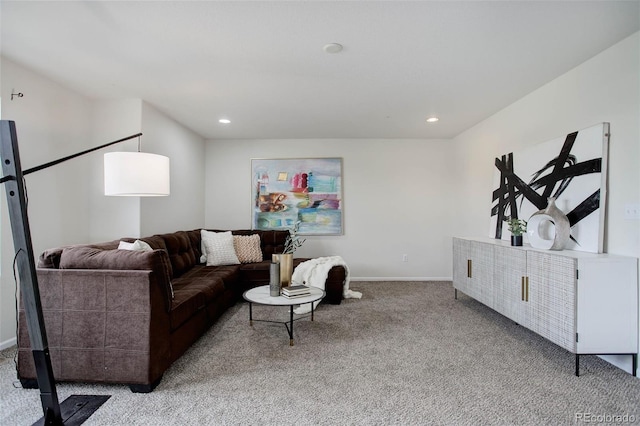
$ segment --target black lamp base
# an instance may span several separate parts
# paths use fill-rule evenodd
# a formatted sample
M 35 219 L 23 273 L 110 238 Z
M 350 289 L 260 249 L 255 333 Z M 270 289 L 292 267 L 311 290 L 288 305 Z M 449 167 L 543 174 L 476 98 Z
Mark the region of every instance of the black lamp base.
M 63 425 L 81 425 L 101 406 L 110 398 L 110 395 L 71 395 L 60 404 L 61 416 Z M 45 415 L 32 425 L 43 425 L 56 424 L 53 419 L 48 419 L 46 415 Z

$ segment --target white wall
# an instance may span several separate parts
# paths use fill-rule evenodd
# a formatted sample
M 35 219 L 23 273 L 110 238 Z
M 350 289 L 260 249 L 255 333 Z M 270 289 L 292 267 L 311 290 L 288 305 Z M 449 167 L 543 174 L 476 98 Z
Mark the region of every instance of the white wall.
M 137 151 L 138 139 L 130 140 L 99 151 L 89 157 L 92 165 L 91 186 L 88 196 L 90 200 L 90 229 L 89 240 L 93 242 L 107 241 L 126 236 L 133 237 L 141 237 L 141 202 L 139 197 L 110 197 L 104 196 L 104 153 L 116 151 Z M 95 100 L 92 105 L 92 111 L 91 146 L 98 146 L 136 134 L 141 132 L 142 112 L 142 106 L 143 102 L 139 99 L 126 99 L 122 100 Z
M 72 154 L 88 147 L 90 101 L 72 91 L 34 73 L 5 58 L 1 58 L 1 75 L 2 119 L 15 121 L 18 138 L 22 168 L 27 169 Z M 88 228 L 87 201 L 88 182 L 85 178 L 90 168 L 87 158 L 78 158 L 51 168 L 40 171 L 26 177 L 29 204 L 28 211 L 34 251 L 37 255 L 47 248 L 60 245 L 86 241 Z M 0 319 L 0 349 L 15 342 L 15 286 L 12 269 L 14 250 L 3 185 L 0 196 L 1 234 Z M 25 97 L 10 99 L 12 90 L 23 93 Z
M 638 164 L 640 158 L 639 35 L 636 33 L 564 75 L 556 79 L 455 138 L 453 144 L 458 161 L 455 184 L 460 190 L 457 210 L 464 213 L 458 222 L 462 227 L 457 234 L 489 236 L 489 213 L 491 206 L 492 176 L 494 171 L 493 160 L 496 156 L 559 137 L 604 121 L 612 123 L 609 153 L 609 184 L 605 242 L 605 251 L 623 255 L 638 256 L 640 249 L 640 225 L 638 220 L 624 220 L 624 204 L 640 202 L 640 177 Z
M 344 236 L 309 236 L 297 255 L 301 257 L 340 255 L 347 261 L 354 279 L 421 279 L 451 277 L 450 230 L 451 225 L 450 142 L 445 140 L 428 140 L 332 139 L 328 140 L 217 140 L 208 142 L 206 152 L 206 227 L 222 229 L 247 229 L 251 227 L 251 181 L 250 158 L 263 158 L 343 157 Z M 409 262 L 402 262 L 402 254 L 407 254 Z
M 459 192 L 456 198 L 456 234 L 470 236 L 488 236 L 493 172 L 493 160 L 496 156 L 555 138 L 605 121 L 611 123 L 609 158 L 609 178 L 608 205 L 605 233 L 605 252 L 638 257 L 640 253 L 640 221 L 624 219 L 624 204 L 640 202 L 640 41 L 640 33 L 636 33 L 576 68 L 530 94 L 455 138 L 453 142 L 457 164 L 454 183 Z M 630 372 L 630 357 L 607 358 Z
M 126 236 L 137 237 L 202 227 L 204 223 L 204 139 L 141 99 L 94 101 L 93 112 L 93 137 L 95 146 L 142 132 L 141 151 L 168 156 L 170 160 L 171 186 L 171 195 L 167 197 L 104 197 L 103 153 L 113 151 L 137 151 L 138 138 L 104 149 L 93 158 L 93 166 L 91 198 L 91 241 L 107 241 Z
M 141 205 L 140 217 L 141 223 L 141 235 L 146 236 L 158 233 L 163 233 L 200 228 L 204 226 L 205 208 L 205 143 L 202 137 L 188 129 L 144 101 L 142 107 L 142 131 L 144 135 L 142 141 L 142 151 L 164 155 L 170 157 L 171 189 L 171 195 L 167 197 L 149 197 L 140 199 Z

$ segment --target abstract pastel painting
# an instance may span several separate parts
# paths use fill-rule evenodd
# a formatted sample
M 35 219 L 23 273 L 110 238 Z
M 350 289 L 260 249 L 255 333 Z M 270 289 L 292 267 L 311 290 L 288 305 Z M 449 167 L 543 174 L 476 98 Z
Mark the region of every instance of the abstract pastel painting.
M 491 237 L 498 239 L 509 239 L 509 234 L 503 221 L 512 217 L 527 220 L 536 212 L 546 208 L 548 197 L 555 197 L 557 205 L 569 219 L 571 230 L 571 239 L 566 248 L 574 250 L 601 253 L 603 250 L 606 191 L 606 172 L 609 134 L 609 123 L 602 123 L 532 147 L 520 152 L 509 153 L 495 159 L 494 180 L 491 214 Z
M 289 230 L 299 221 L 299 235 L 343 235 L 342 158 L 303 158 L 301 159 L 251 159 L 252 187 L 251 191 L 252 228 L 263 230 Z

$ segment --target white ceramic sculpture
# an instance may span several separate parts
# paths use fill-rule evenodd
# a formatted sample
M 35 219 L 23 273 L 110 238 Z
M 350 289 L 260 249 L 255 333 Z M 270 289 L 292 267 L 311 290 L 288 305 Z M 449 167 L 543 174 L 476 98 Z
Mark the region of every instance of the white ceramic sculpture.
M 571 227 L 567 216 L 556 206 L 554 197 L 548 197 L 548 207 L 535 213 L 528 219 L 527 232 L 530 245 L 535 248 L 555 250 L 563 250 L 570 238 Z

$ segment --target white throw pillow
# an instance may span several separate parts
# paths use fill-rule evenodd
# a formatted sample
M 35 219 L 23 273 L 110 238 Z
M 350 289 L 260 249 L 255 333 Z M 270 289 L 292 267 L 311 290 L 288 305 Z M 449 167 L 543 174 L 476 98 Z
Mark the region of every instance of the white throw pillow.
M 206 255 L 206 265 L 210 266 L 229 265 L 240 264 L 240 263 L 236 255 L 233 243 L 233 236 L 230 231 L 224 232 L 214 232 L 201 230 L 201 236 Z
M 153 250 L 148 243 L 145 242 L 140 240 L 137 240 L 132 243 L 129 243 L 124 241 L 120 241 L 118 248 L 119 249 L 125 250 L 146 251 L 151 251 Z

